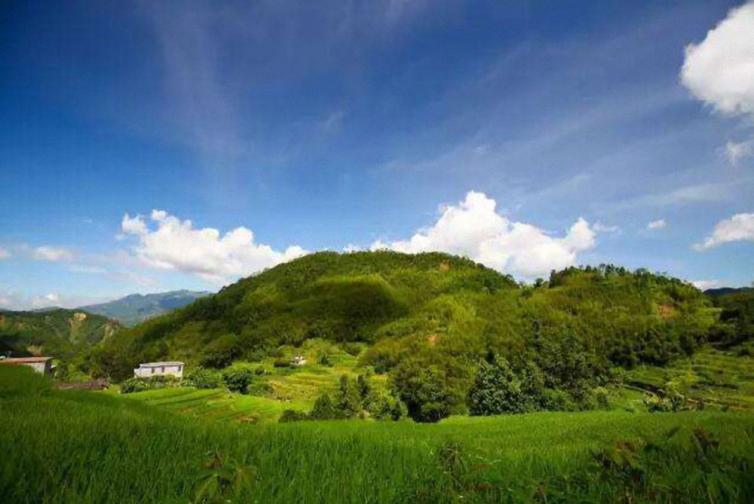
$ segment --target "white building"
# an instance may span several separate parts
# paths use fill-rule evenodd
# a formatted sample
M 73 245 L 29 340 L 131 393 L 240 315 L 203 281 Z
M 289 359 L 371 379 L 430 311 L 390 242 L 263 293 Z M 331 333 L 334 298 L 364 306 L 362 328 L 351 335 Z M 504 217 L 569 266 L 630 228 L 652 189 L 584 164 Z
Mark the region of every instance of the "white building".
M 164 362 L 142 363 L 140 364 L 139 368 L 134 369 L 134 377 L 148 378 L 156 376 L 173 376 L 178 378 L 182 378 L 184 366 L 184 362 L 175 361 L 173 362 Z
M 301 366 L 306 365 L 307 361 L 305 357 L 301 355 L 297 355 L 292 358 L 291 363 L 294 366 Z
M 52 371 L 52 357 L 21 357 L 19 358 L 6 358 L 0 359 L 0 364 L 17 365 L 24 365 L 30 367 L 40 374 L 50 375 Z

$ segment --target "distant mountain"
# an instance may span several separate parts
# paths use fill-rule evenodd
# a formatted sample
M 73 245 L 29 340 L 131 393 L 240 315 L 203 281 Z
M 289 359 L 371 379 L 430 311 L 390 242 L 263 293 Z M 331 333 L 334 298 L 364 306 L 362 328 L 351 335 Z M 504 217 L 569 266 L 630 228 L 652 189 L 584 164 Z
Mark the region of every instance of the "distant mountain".
M 187 305 L 198 299 L 211 294 L 210 292 L 198 291 L 179 290 L 170 292 L 151 294 L 133 294 L 120 299 L 105 303 L 85 306 L 78 308 L 87 312 L 105 316 L 118 321 L 127 326 L 131 326 L 150 318 Z
M 719 288 L 708 289 L 704 291 L 705 294 L 712 297 L 716 297 L 723 296 L 736 293 L 741 293 L 754 292 L 754 287 L 744 287 L 738 288 L 724 287 Z
M 71 357 L 110 337 L 122 329 L 120 324 L 103 316 L 86 313 L 80 310 L 48 309 L 44 311 L 0 311 L 0 354 L 9 352 L 13 355 L 47 355 L 60 358 Z

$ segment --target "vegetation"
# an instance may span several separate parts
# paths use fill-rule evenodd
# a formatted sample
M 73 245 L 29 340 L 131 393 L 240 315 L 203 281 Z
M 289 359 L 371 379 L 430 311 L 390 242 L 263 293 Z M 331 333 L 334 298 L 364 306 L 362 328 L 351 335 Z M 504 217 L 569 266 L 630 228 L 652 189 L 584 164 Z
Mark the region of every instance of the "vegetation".
M 615 411 L 538 413 L 486 418 L 454 417 L 431 426 L 405 422 L 299 422 L 262 427 L 204 421 L 160 411 L 132 398 L 144 394 L 212 392 L 207 390 L 165 389 L 120 396 L 92 392 L 54 391 L 43 378 L 26 369 L 0 366 L 0 441 L 6 453 L 0 459 L 0 494 L 9 502 L 277 502 L 323 501 L 328 502 L 623 502 L 751 502 L 754 497 L 754 416 L 730 412 L 634 413 Z
M 0 311 L 0 354 L 12 353 L 13 356 L 32 355 L 47 355 L 56 357 L 71 363 L 81 364 L 85 371 L 89 370 L 86 364 L 88 353 L 94 345 L 110 339 L 122 329 L 119 324 L 104 317 L 77 310 L 51 309 L 37 312 L 24 312 Z

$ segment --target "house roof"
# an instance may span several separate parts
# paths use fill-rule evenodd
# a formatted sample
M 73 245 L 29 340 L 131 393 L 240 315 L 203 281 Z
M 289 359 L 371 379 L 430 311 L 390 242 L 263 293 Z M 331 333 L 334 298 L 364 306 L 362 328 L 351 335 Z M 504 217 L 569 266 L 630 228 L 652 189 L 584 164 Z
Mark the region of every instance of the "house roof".
M 19 358 L 12 358 L 0 359 L 0 363 L 15 364 L 42 363 L 48 361 L 52 359 L 52 357 L 21 357 Z
M 178 361 L 166 361 L 162 362 L 140 363 L 140 368 L 160 367 L 167 366 L 183 366 L 185 363 Z

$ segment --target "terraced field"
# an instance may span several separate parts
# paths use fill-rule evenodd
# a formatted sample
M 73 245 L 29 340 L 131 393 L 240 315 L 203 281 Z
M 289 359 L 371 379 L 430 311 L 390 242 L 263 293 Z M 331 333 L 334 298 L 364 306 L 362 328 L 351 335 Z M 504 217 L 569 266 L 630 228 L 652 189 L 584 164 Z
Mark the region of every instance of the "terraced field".
M 192 388 L 167 388 L 130 394 L 128 398 L 140 401 L 172 411 L 204 419 L 224 421 L 237 421 L 245 423 L 262 423 L 275 422 L 285 409 L 307 409 L 310 404 L 299 401 L 281 401 L 263 397 L 249 396 L 231 393 L 221 389 L 200 390 Z
M 690 358 L 678 361 L 665 368 L 642 366 L 627 373 L 626 379 L 629 387 L 650 391 L 660 390 L 664 391 L 673 388 L 696 402 L 703 401 L 705 405 L 725 409 L 754 411 L 754 358 L 748 355 L 741 355 L 740 350 L 722 351 L 710 347 L 702 350 Z

